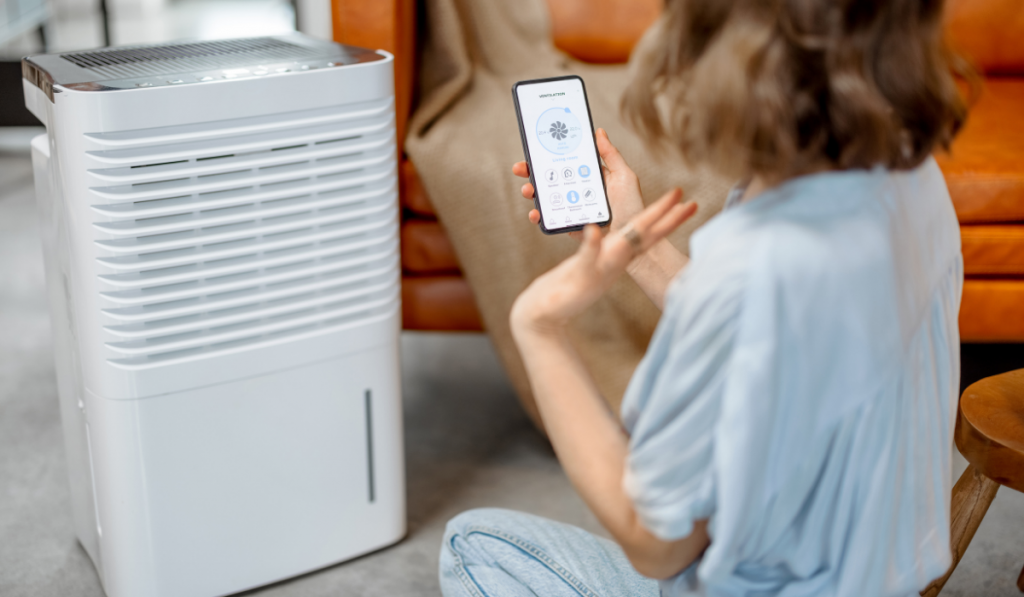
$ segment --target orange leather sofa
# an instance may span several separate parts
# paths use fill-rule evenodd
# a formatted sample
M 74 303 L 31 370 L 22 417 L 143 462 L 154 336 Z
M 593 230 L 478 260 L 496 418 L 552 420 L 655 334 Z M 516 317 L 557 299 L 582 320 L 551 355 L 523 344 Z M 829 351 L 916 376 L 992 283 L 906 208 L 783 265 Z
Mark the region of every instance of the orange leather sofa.
M 965 272 L 966 276 L 960 314 L 961 339 L 966 342 L 1024 342 L 1024 3 L 1019 0 L 956 0 L 948 4 L 947 31 L 952 46 L 967 58 L 983 76 L 980 94 L 970 111 L 966 125 L 954 142 L 950 154 L 936 156 L 947 182 L 960 223 Z
M 950 155 L 938 155 L 961 225 L 966 279 L 960 316 L 961 337 L 964 342 L 1024 342 L 1024 41 L 1024 3 L 1019 0 L 949 0 L 947 32 L 955 48 L 967 57 L 984 76 L 981 93 Z M 411 163 L 400 153 L 400 192 L 402 208 L 403 326 L 412 330 L 482 330 L 481 322 L 470 288 L 460 274 L 458 261 Z M 554 45 L 578 59 L 598 63 L 625 62 L 635 42 L 660 11 L 661 0 L 549 0 Z M 387 50 L 395 55 L 396 97 L 399 139 L 404 139 L 406 124 L 415 105 L 418 25 L 417 0 L 333 0 L 334 33 L 337 42 Z

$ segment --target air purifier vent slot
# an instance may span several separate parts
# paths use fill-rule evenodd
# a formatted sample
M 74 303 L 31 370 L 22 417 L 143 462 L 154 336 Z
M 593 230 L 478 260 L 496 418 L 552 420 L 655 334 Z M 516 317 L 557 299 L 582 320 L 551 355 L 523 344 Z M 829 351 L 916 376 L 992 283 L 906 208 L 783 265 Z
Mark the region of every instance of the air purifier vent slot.
M 126 367 L 153 366 L 254 346 L 284 338 L 375 320 L 393 313 L 398 303 L 396 211 L 393 123 L 389 103 L 353 105 L 333 111 L 302 112 L 206 125 L 86 136 L 93 142 L 90 194 L 99 256 L 97 260 L 110 361 Z
M 100 74 L 115 76 L 131 76 L 165 74 L 193 70 L 219 68 L 264 62 L 295 60 L 311 57 L 317 53 L 309 48 L 272 37 L 255 38 L 165 45 L 152 45 L 62 54 L 62 58 L 78 66 Z

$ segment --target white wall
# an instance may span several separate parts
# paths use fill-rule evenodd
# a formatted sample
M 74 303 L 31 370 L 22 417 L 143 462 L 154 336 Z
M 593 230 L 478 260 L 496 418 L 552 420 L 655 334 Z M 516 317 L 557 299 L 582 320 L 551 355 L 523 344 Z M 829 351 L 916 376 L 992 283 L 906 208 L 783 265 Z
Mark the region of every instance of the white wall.
M 140 14 L 160 10 L 167 4 L 167 0 L 107 0 L 108 9 L 112 13 L 116 12 L 124 14 Z M 52 9 L 57 16 L 77 16 L 98 11 L 99 4 L 98 0 L 50 0 Z
M 331 14 L 331 0 L 297 0 L 297 5 L 299 19 L 298 27 L 301 32 L 309 36 L 329 41 L 333 39 L 333 30 Z

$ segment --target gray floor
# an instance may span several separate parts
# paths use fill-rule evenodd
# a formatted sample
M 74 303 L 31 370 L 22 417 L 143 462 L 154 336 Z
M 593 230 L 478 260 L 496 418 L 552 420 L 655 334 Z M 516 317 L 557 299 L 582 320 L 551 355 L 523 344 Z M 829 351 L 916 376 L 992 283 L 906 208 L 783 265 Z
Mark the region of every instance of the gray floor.
M 436 566 L 439 540 L 446 520 L 464 509 L 482 506 L 518 508 L 601 532 L 595 520 L 572 491 L 551 452 L 522 413 L 484 335 L 405 334 L 402 340 L 407 462 L 409 535 L 402 543 L 378 553 L 251 593 L 260 596 L 437 595 Z M 99 596 L 103 593 L 90 562 L 73 538 L 42 272 L 33 201 L 31 171 L 27 154 L 11 147 L 21 142 L 0 137 L 0 595 L 44 597 Z M 1003 488 L 943 596 L 1019 596 L 1013 584 L 1024 558 L 1024 496 Z

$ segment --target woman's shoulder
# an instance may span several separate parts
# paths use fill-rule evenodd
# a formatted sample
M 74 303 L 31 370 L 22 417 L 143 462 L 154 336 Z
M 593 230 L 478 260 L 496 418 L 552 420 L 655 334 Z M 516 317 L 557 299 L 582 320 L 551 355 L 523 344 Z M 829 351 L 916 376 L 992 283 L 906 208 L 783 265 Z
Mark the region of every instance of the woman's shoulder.
M 818 337 L 823 341 L 869 333 L 878 340 L 870 344 L 886 359 L 900 349 L 904 338 L 916 327 L 936 290 L 953 286 L 939 283 L 959 271 L 959 230 L 942 177 L 931 161 L 912 171 L 894 172 L 883 169 L 828 173 L 793 180 L 720 214 L 695 235 L 691 247 L 693 259 L 685 285 L 695 310 L 724 311 L 714 305 L 721 300 L 730 307 L 727 316 L 739 316 L 739 326 L 761 331 L 760 316 L 779 319 L 781 328 L 799 338 Z M 756 318 L 741 315 L 756 311 L 762 314 Z
M 761 274 L 774 274 L 783 279 L 813 280 L 836 277 L 848 280 L 864 277 L 872 279 L 887 271 L 901 269 L 903 261 L 911 260 L 921 265 L 933 260 L 941 271 L 959 254 L 959 230 L 942 174 L 932 158 L 910 172 L 881 169 L 828 172 L 792 179 L 747 202 L 725 210 L 694 235 L 690 248 L 695 262 L 735 262 L 737 271 L 757 267 Z

